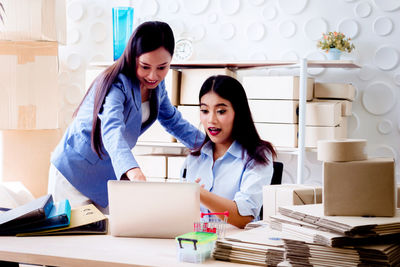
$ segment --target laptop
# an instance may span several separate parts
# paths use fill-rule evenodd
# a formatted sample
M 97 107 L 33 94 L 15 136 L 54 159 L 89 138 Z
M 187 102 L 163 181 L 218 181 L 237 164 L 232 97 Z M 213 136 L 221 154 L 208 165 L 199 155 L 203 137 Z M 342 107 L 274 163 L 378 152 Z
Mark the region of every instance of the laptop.
M 108 183 L 109 213 L 110 233 L 114 236 L 157 238 L 173 238 L 185 233 L 194 231 L 194 222 L 200 221 L 200 186 L 196 183 L 176 182 L 172 183 L 164 182 L 117 181 L 111 179 Z

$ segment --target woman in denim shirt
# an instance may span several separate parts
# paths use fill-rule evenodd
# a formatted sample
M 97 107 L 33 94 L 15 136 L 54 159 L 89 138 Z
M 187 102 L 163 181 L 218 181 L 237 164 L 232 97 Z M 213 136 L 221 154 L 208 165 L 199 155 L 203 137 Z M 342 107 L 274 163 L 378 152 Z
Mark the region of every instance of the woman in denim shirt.
M 169 101 L 163 80 L 167 74 L 174 51 L 174 39 L 172 30 L 166 23 L 154 21 L 140 24 L 131 37 L 121 57 L 96 78 L 75 113 L 73 121 L 66 131 L 61 141 L 52 154 L 49 178 L 49 191 L 56 201 L 66 198 L 70 200 L 72 206 L 77 206 L 89 203 L 93 203 L 103 208 L 108 206 L 107 187 L 107 181 L 117 179 L 142 180 L 146 179 L 134 157 L 131 150 L 135 145 L 139 136 L 151 126 L 157 118 L 167 131 L 189 148 L 196 148 L 204 139 L 204 135 L 184 119 L 174 106 Z
M 262 186 L 270 184 L 273 172 L 273 158 L 277 155 L 271 143 L 261 140 L 254 125 L 244 89 L 237 80 L 228 76 L 221 75 L 208 78 L 203 84 L 199 95 L 200 109 L 200 119 L 207 135 L 201 148 L 192 152 L 187 158 L 181 175 L 185 173 L 187 181 L 200 183 L 202 187 L 200 193 L 201 207 L 202 213 L 229 211 L 228 223 L 243 228 L 247 223 L 258 219 L 262 203 Z

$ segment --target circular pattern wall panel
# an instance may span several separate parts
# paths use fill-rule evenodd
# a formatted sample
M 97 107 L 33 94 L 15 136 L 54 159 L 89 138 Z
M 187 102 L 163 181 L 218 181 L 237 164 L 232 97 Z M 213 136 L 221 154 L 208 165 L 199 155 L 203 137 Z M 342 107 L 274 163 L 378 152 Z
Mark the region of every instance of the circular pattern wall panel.
M 259 22 L 254 22 L 247 27 L 247 31 L 246 31 L 248 39 L 252 41 L 259 41 L 264 38 L 265 34 L 265 27 L 263 23 Z
M 396 0 L 375 0 L 375 5 L 377 6 L 381 9 L 385 11 L 394 11 L 400 8 L 400 1 Z
M 307 54 L 306 57 L 309 60 L 326 60 L 326 57 L 322 52 L 318 51 L 312 51 Z M 323 73 L 326 69 L 324 68 L 307 68 L 307 72 L 311 75 L 319 75 Z
M 304 30 L 306 37 L 307 37 L 312 40 L 317 40 L 321 38 L 322 37 L 322 33 L 326 33 L 328 29 L 328 25 L 326 21 L 322 18 L 316 17 L 317 18 L 313 18 L 307 21 L 304 26 Z
M 249 58 L 252 60 L 267 60 L 267 57 L 265 53 L 261 52 L 255 52 L 251 54 Z
M 359 117 L 356 113 L 352 112 L 352 116 L 349 116 L 348 119 L 348 132 L 349 136 L 350 136 L 358 131 L 360 126 L 360 121 Z
M 339 32 L 345 33 L 346 37 L 349 37 L 353 39 L 358 35 L 359 31 L 359 26 L 357 22 L 355 20 L 351 19 L 342 19 L 344 20 L 340 21 L 337 27 Z
M 296 25 L 293 21 L 289 20 L 285 21 L 284 21 L 279 24 L 279 31 L 282 37 L 287 38 L 289 38 L 293 36 L 296 32 Z
M 396 162 L 397 160 L 397 154 L 395 150 L 391 147 L 387 145 L 380 145 L 373 149 L 371 153 L 373 157 L 385 157 L 394 158 Z
M 194 41 L 198 41 L 202 40 L 205 36 L 206 34 L 206 30 L 204 26 L 202 25 L 197 25 L 192 28 L 191 29 L 190 31 L 193 37 Z
M 361 2 L 356 5 L 354 10 L 356 15 L 362 18 L 364 18 L 368 17 L 371 13 L 372 10 L 371 5 L 367 2 Z
M 393 29 L 393 23 L 390 18 L 386 17 L 380 17 L 376 18 L 373 24 L 373 29 L 374 33 L 381 36 L 385 36 L 391 33 Z
M 396 73 L 395 75 L 394 73 L 393 79 L 395 83 L 399 86 L 400 86 L 400 73 Z
M 389 46 L 381 46 L 375 51 L 374 60 L 376 66 L 382 70 L 391 70 L 395 68 L 398 65 L 399 61 L 399 56 L 397 50 Z
M 79 69 L 79 68 L 81 65 L 81 57 L 80 55 L 76 53 L 69 54 L 66 60 L 66 63 L 69 69 L 74 70 L 72 71 Z
M 75 84 L 71 84 L 73 85 L 64 86 L 63 88 L 65 96 L 65 98 L 68 104 L 73 105 L 79 104 L 83 96 L 80 89 L 79 85 Z
M 82 18 L 84 13 L 84 9 L 82 5 L 83 4 L 81 4 L 77 2 L 72 2 L 68 7 L 67 13 L 68 17 L 69 18 L 73 21 L 77 22 L 78 21 Z
M 392 110 L 396 102 L 396 96 L 394 90 L 388 85 L 382 82 L 376 82 L 369 85 L 364 91 L 362 97 L 362 103 L 365 109 L 370 113 L 374 115 L 382 115 Z
M 208 23 L 213 24 L 217 22 L 218 18 L 217 14 L 216 13 L 212 13 L 208 15 L 207 19 Z
M 260 6 L 264 4 L 265 2 L 265 0 L 250 0 L 252 4 L 256 6 Z
M 157 1 L 155 0 L 144 0 L 146 1 L 142 1 L 139 8 L 139 11 L 141 15 L 141 17 L 145 17 L 154 16 L 158 13 L 159 7 L 159 5 Z
M 220 6 L 220 8 L 224 14 L 228 15 L 232 15 L 238 12 L 240 8 L 240 0 L 219 0 Z
M 68 31 L 67 40 L 69 44 L 75 44 L 79 42 L 80 38 L 80 34 L 79 30 L 75 29 L 71 29 L 73 30 Z
M 295 52 L 297 51 L 287 51 L 283 53 L 281 57 L 282 60 L 294 61 L 298 61 L 299 57 L 297 53 Z
M 275 19 L 277 15 L 277 11 L 275 7 L 271 5 L 269 6 L 264 8 L 262 13 L 265 19 L 270 20 L 271 20 Z
M 358 71 L 357 75 L 360 80 L 366 81 L 374 79 L 376 75 L 376 70 L 373 66 L 369 65 L 363 65 Z
M 190 13 L 195 15 L 203 13 L 207 8 L 209 4 L 209 0 L 197 0 L 195 1 L 183 1 L 184 8 Z
M 277 2 L 280 8 L 284 13 L 291 14 L 297 14 L 303 11 L 306 6 L 308 1 L 306 0 L 295 0 L 297 1 L 289 0 L 281 0 Z
M 391 121 L 387 119 L 385 119 L 381 121 L 377 124 L 377 129 L 379 133 L 386 135 L 391 133 L 393 129 L 393 125 Z
M 235 26 L 231 23 L 226 23 L 221 25 L 219 30 L 219 34 L 223 40 L 228 40 L 233 38 L 235 34 L 236 30 L 235 31 Z
M 106 39 L 107 35 L 106 25 L 103 23 L 97 22 L 99 23 L 93 23 L 95 24 L 91 25 L 89 30 L 90 36 L 93 41 L 97 43 L 101 43 L 102 42 Z
M 170 1 L 168 4 L 168 11 L 171 13 L 177 13 L 179 10 L 179 3 L 175 1 Z

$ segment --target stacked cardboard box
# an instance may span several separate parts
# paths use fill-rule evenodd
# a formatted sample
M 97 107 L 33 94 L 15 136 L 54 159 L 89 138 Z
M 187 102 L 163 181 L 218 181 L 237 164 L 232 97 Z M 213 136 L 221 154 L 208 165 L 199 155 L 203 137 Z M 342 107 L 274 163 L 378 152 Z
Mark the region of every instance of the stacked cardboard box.
M 256 127 L 262 139 L 268 140 L 278 147 L 297 147 L 298 118 L 299 96 L 299 77 L 293 76 L 245 76 L 243 79 L 243 85 L 246 91 L 247 96 L 249 100 L 249 104 Z M 314 79 L 308 78 L 307 84 L 306 97 L 307 101 L 312 100 Z
M 316 82 L 314 89 L 314 98 L 312 102 L 307 103 L 306 112 L 306 125 L 305 146 L 316 148 L 318 140 L 347 138 L 347 117 L 351 115 L 352 102 L 355 96 L 355 88 L 352 84 L 338 83 L 322 83 Z
M 327 216 L 335 215 L 350 216 L 395 216 L 396 203 L 394 165 L 394 160 L 391 158 L 368 158 L 365 152 L 366 140 L 324 140 L 318 142 L 318 159 L 323 161 L 324 199 L 323 197 L 324 209 L 324 214 Z
M 50 164 L 50 154 L 61 137 L 61 132 L 58 125 L 59 98 L 58 93 L 58 43 L 66 43 L 66 17 L 65 0 L 7 0 L 2 2 L 4 9 L 4 23 L 0 23 L 0 147 L 0 181 L 21 181 L 32 193 L 37 198 L 47 193 L 48 172 Z

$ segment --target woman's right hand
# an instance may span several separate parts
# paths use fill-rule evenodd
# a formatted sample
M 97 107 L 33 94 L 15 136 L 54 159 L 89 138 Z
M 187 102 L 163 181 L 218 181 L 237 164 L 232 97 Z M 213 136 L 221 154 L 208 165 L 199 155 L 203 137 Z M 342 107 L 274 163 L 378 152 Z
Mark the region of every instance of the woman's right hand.
M 132 181 L 146 181 L 146 178 L 140 168 L 135 168 L 128 170 L 126 173 L 127 178 Z

